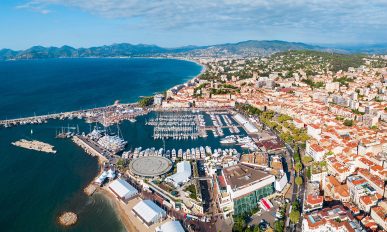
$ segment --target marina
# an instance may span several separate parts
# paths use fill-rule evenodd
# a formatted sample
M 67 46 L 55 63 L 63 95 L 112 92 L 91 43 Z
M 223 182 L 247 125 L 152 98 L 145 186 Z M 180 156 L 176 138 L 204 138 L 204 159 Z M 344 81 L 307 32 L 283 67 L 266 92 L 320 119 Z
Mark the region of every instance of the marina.
M 156 114 L 158 115 L 154 118 L 151 118 L 145 125 L 150 125 L 154 127 L 153 134 L 153 139 L 175 139 L 182 140 L 193 139 L 197 139 L 201 133 L 198 124 L 199 122 L 198 115 L 194 114 L 190 114 L 185 112 L 177 113 L 169 113 L 164 112 Z
M 32 150 L 39 151 L 47 153 L 51 153 L 55 154 L 56 152 L 56 150 L 54 150 L 54 146 L 50 145 L 50 144 L 35 140 L 29 140 L 21 139 L 21 140 L 14 142 L 12 142 L 12 145 L 23 148 Z
M 186 79 L 196 75 L 200 72 L 201 67 L 191 62 L 160 59 L 45 59 L 43 60 L 2 62 L 2 70 L 8 74 L 3 76 L 2 86 L 7 92 L 1 100 L 0 143 L 1 156 L 0 169 L 3 177 L 3 184 L 7 186 L 7 191 L 0 191 L 3 212 L 0 218 L 3 231 L 62 231 L 67 230 L 58 224 L 58 217 L 64 212 L 77 212 L 78 222 L 69 229 L 73 231 L 134 231 L 120 220 L 116 205 L 98 189 L 93 195 L 87 196 L 83 191 L 100 173 L 98 162 L 69 139 L 82 136 L 82 132 L 89 133 L 89 127 L 98 123 L 98 127 L 111 126 L 114 131 L 118 122 L 127 142 L 126 149 L 135 146 L 158 142 L 150 136 L 143 134 L 144 126 L 143 121 L 136 119 L 148 113 L 134 104 L 123 104 L 109 105 L 119 98 L 123 102 L 136 102 L 139 96 L 147 96 L 155 92 L 183 83 Z M 46 155 L 36 155 L 35 150 L 23 149 L 10 144 L 21 139 L 42 141 L 55 146 L 56 156 Z M 63 131 L 67 134 L 62 139 L 54 138 Z M 132 134 L 138 128 L 142 135 L 137 137 Z M 25 196 L 23 189 L 28 189 L 28 197 Z M 108 159 L 112 158 L 110 151 L 107 155 Z M 159 83 L 152 87 L 153 80 Z M 112 76 L 121 77 L 113 81 Z M 79 134 L 75 127 L 79 125 Z M 70 133 L 66 133 L 69 125 Z M 15 171 L 14 175 L 8 174 Z
M 180 148 L 176 149 L 174 148 L 170 150 L 168 149 L 166 150 L 162 148 L 158 149 L 154 148 L 155 147 L 150 148 L 142 149 L 142 147 L 135 148 L 133 152 L 127 152 L 125 158 L 134 159 L 141 157 L 145 157 L 154 156 L 163 157 L 173 160 L 171 161 L 188 160 L 203 160 L 207 158 L 212 156 L 217 157 L 223 155 L 236 155 L 241 154 L 234 148 L 228 148 L 224 149 L 218 148 L 213 149 L 209 146 L 194 147 L 185 149 Z

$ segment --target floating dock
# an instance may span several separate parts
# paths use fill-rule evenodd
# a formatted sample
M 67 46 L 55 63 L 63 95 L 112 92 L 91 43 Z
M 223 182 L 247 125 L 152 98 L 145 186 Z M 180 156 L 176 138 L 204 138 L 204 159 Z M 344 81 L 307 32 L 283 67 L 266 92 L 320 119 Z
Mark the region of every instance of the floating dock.
M 54 150 L 54 146 L 51 145 L 46 143 L 35 140 L 31 140 L 31 141 L 23 139 L 20 140 L 12 143 L 12 145 L 20 147 L 27 149 L 44 152 L 49 153 L 54 153 L 55 155 L 56 151 Z

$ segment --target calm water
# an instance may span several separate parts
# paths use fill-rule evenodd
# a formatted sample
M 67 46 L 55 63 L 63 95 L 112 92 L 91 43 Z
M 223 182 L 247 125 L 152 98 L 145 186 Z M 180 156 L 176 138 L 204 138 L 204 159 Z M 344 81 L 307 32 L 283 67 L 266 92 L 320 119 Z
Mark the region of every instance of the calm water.
M 99 195 L 88 197 L 83 194 L 83 188 L 97 175 L 98 165 L 95 159 L 87 155 L 69 140 L 54 139 L 56 130 L 62 126 L 79 124 L 81 131 L 89 132 L 89 125 L 80 120 L 63 121 L 51 120 L 45 125 L 28 125 L 10 128 L 0 128 L 0 174 L 2 181 L 0 188 L 0 231 L 120 231 L 124 230 L 109 201 Z M 140 95 L 148 95 L 183 82 L 200 73 L 201 67 L 193 63 L 177 60 L 145 59 L 56 59 L 50 60 L 18 61 L 0 62 L 0 118 L 29 115 L 83 108 L 110 104 L 117 99 L 127 102 L 135 101 Z M 124 123 L 121 129 L 132 146 L 152 144 L 153 140 L 150 136 L 151 127 L 144 130 L 140 123 L 143 118 L 137 124 Z M 22 138 L 29 139 L 36 139 L 53 144 L 58 152 L 54 155 L 27 150 L 12 146 L 10 143 Z M 73 227 L 65 229 L 57 225 L 56 218 L 64 210 L 70 210 L 77 213 L 79 217 L 78 223 Z M 31 128 L 35 133 L 30 134 Z
M 180 60 L 164 59 L 50 59 L 48 60 L 5 61 L 0 61 L 0 119 L 30 116 L 37 114 L 45 114 L 49 112 L 60 112 L 113 104 L 116 99 L 124 102 L 135 102 L 139 96 L 150 95 L 156 92 L 165 90 L 192 78 L 200 72 L 201 66 L 194 63 Z

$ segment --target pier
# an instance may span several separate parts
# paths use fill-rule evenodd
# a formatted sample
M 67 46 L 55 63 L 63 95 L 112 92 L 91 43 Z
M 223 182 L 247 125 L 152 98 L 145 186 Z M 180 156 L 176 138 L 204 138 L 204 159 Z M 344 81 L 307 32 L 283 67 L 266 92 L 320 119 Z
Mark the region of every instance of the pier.
M 108 152 L 103 150 L 92 141 L 86 137 L 82 136 L 73 136 L 72 141 L 73 139 L 73 142 L 82 148 L 89 154 L 98 158 L 100 164 L 101 164 L 108 161 L 108 158 L 106 157 L 108 154 Z
M 98 122 L 106 126 L 112 125 L 124 120 L 132 120 L 136 117 L 147 113 L 147 110 L 144 109 L 137 106 L 137 104 L 116 104 L 108 106 L 94 108 L 83 110 L 73 111 L 58 113 L 27 117 L 24 117 L 12 119 L 0 120 L 0 126 L 6 127 L 10 127 L 19 125 L 34 124 L 39 124 L 44 123 L 52 119 L 61 119 L 59 120 L 78 118 L 80 119 L 85 118 L 87 122 Z

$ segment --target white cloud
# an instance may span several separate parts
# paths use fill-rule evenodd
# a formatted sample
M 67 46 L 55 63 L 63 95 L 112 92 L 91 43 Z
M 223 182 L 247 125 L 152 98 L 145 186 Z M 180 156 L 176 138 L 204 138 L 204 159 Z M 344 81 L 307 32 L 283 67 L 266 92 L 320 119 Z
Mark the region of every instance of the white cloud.
M 17 9 L 29 9 L 42 14 L 47 14 L 51 12 L 51 11 L 46 8 L 43 3 L 31 1 L 21 5 L 16 6 Z
M 112 19 L 123 19 L 132 22 L 141 19 L 141 27 L 154 28 L 163 30 L 187 28 L 207 28 L 241 30 L 257 30 L 270 28 L 277 29 L 288 29 L 303 30 L 312 32 L 343 33 L 355 36 L 361 33 L 383 30 L 387 29 L 387 2 L 382 0 L 376 1 L 351 0 L 253 0 L 132 0 L 32 0 L 18 8 L 29 8 L 47 14 L 53 6 L 59 6 L 74 7 L 93 14 Z

